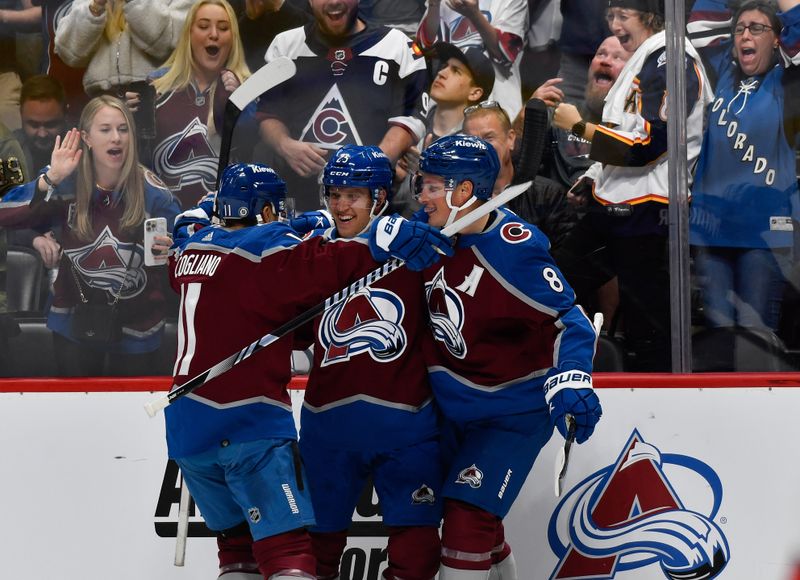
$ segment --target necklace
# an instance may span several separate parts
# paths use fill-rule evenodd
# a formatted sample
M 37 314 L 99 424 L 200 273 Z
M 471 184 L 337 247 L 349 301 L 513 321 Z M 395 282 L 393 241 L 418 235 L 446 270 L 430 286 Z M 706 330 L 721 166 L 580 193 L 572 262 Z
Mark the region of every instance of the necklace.
M 100 190 L 107 192 L 114 192 L 114 188 L 107 188 L 102 186 L 98 183 L 96 183 L 96 187 Z

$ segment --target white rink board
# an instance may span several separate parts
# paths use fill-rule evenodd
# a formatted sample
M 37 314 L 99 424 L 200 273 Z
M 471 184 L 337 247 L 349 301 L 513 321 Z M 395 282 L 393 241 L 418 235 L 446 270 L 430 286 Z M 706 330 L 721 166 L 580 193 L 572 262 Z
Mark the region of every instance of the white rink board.
M 166 580 L 216 578 L 216 545 L 211 537 L 189 537 L 185 568 L 173 567 L 175 538 L 156 536 L 156 525 L 177 521 L 177 502 L 166 515 L 155 516 L 166 465 L 163 418 L 149 419 L 141 407 L 158 393 L 4 393 L 0 395 L 0 462 L 3 472 L 0 500 L 0 544 L 3 556 L 3 577 L 15 580 Z M 585 486 L 580 482 L 615 464 L 635 430 L 652 457 L 660 458 L 665 484 L 683 508 L 709 517 L 717 492 L 718 508 L 711 519 L 728 545 L 731 560 L 718 578 L 737 580 L 788 580 L 792 558 L 800 553 L 800 467 L 796 450 L 800 436 L 800 423 L 793 413 L 800 408 L 800 389 L 792 388 L 684 388 L 676 389 L 600 389 L 605 415 L 590 443 L 574 447 L 563 495 L 558 501 L 553 494 L 553 460 L 559 443 L 555 436 L 542 453 L 505 525 L 519 565 L 521 580 L 550 579 L 560 559 L 548 542 L 548 524 L 556 510 L 566 519 Z M 342 580 L 379 580 L 380 550 L 386 540 L 379 537 L 353 539 L 346 554 L 356 569 Z M 667 579 L 658 562 L 648 562 L 641 553 L 626 556 L 608 578 L 646 580 Z M 718 477 L 719 490 L 709 483 L 708 474 Z M 292 391 L 295 404 L 302 398 L 302 391 Z M 651 486 L 641 491 L 643 497 L 652 492 Z M 707 469 L 699 477 L 696 466 Z M 356 520 L 378 520 L 361 515 Z

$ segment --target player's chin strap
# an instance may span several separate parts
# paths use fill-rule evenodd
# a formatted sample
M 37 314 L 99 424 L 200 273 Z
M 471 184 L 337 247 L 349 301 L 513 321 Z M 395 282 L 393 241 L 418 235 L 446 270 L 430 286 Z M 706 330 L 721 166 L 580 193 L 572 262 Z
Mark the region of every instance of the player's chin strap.
M 449 227 L 454 221 L 459 211 L 466 209 L 476 202 L 477 198 L 473 195 L 461 207 L 452 205 L 452 196 L 458 185 L 456 187 L 450 188 L 445 188 L 446 195 L 445 197 L 446 203 L 450 211 L 449 215 L 443 227 Z
M 376 196 L 372 196 L 373 200 L 372 206 L 370 210 L 370 216 L 368 221 L 366 225 L 356 236 L 358 236 L 368 231 L 373 223 L 373 220 L 383 215 L 386 211 L 389 205 L 388 194 L 384 201 L 382 208 L 376 213 L 376 209 L 378 204 L 378 200 Z

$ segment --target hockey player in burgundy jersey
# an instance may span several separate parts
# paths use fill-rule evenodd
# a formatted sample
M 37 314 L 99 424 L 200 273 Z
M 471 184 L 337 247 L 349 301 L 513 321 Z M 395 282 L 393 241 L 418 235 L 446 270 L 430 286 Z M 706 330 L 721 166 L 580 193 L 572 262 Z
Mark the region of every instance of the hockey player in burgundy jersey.
M 218 533 L 220 573 L 227 580 L 264 579 L 315 578 L 316 567 L 306 526 L 315 522 L 296 447 L 296 432 L 287 389 L 293 336 L 290 334 L 166 408 L 168 453 L 181 466 L 186 482 L 209 527 Z M 183 383 L 352 282 L 371 259 L 368 244 L 328 244 L 323 236 L 304 241 L 286 224 L 275 220 L 284 207 L 285 184 L 271 168 L 258 164 L 227 167 L 212 211 L 222 222 L 221 226 L 201 227 L 210 223 L 209 199 L 179 217 L 175 227 L 175 243 L 170 259 L 172 287 L 181 294 L 177 358 L 174 371 L 176 385 Z M 450 254 L 449 242 L 427 227 L 401 221 L 401 231 L 385 250 L 409 260 L 409 264 L 422 269 L 436 253 L 431 244 Z M 268 223 L 257 226 L 257 217 Z
M 402 268 L 327 311 L 314 324 L 314 357 L 301 416 L 300 450 L 307 473 L 317 525 L 311 529 L 318 579 L 339 578 L 339 567 L 353 513 L 367 478 L 371 475 L 381 504 L 384 524 L 388 527 L 388 567 L 382 575 L 386 579 L 431 580 L 438 570 L 440 555 L 439 526 L 442 514 L 441 483 L 443 478 L 436 413 L 422 353 L 425 343 L 433 340 L 428 330 L 421 273 Z M 317 233 L 331 239 L 334 245 L 364 244 L 372 220 L 386 211 L 391 199 L 393 172 L 390 161 L 377 147 L 348 145 L 338 150 L 327 164 L 323 172 L 324 198 L 335 226 Z M 366 263 L 367 272 L 378 264 Z
M 434 394 L 452 432 L 453 454 L 443 490 L 445 505 L 440 580 L 482 580 L 488 578 L 490 567 L 495 560 L 500 579 L 516 578 L 515 566 L 502 536 L 502 519 L 512 506 L 542 446 L 548 442 L 554 426 L 567 437 L 566 414 L 574 416 L 578 444 L 588 439 L 601 415 L 600 403 L 592 388 L 591 370 L 596 338 L 592 324 L 574 300 L 574 294 L 549 256 L 547 238 L 536 228 L 502 207 L 461 231 L 454 254 L 422 272 L 435 346 L 429 353 L 428 368 Z M 431 226 L 442 227 L 475 209 L 491 197 L 500 162 L 491 145 L 476 137 L 457 134 L 437 140 L 422 153 L 414 189 Z

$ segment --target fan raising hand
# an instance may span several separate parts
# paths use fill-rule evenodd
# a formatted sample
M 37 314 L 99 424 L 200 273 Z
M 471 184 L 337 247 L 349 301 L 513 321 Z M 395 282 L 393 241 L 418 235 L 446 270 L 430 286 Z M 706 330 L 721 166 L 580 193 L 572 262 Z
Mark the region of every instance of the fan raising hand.
M 46 173 L 52 183 L 57 185 L 75 171 L 81 158 L 82 152 L 80 147 L 81 141 L 80 133 L 78 129 L 73 128 L 67 132 L 62 141 L 59 135 L 57 136 L 51 158 L 50 167 Z

